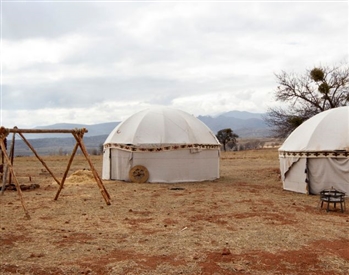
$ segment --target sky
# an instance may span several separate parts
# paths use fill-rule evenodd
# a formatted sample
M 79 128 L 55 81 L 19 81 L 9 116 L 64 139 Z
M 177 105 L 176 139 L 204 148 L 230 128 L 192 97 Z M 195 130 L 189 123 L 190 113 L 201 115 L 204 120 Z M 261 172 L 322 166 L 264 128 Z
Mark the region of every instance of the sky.
M 151 106 L 167 106 L 182 110 L 196 116 L 203 115 L 215 116 L 233 110 L 263 113 L 280 103 L 275 101 L 276 79 L 275 74 L 285 71 L 289 73 L 304 74 L 307 70 L 320 65 L 331 65 L 349 61 L 348 54 L 348 1 L 146 1 L 1 1 L 1 88 L 0 123 L 7 128 L 17 127 L 23 129 L 62 123 L 92 124 L 121 121 L 135 113 Z

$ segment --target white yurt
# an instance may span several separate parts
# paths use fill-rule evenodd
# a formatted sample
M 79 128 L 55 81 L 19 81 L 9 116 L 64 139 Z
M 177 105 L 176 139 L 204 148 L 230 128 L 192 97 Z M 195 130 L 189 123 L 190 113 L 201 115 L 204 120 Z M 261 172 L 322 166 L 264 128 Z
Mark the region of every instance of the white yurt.
M 102 178 L 108 180 L 120 180 L 138 182 L 166 182 L 170 183 L 181 182 L 189 182 L 209 180 L 213 180 L 219 178 L 220 144 L 213 132 L 202 122 L 192 115 L 180 110 L 166 107 L 152 107 L 139 112 L 131 116 L 116 127 L 109 135 L 104 144 Z
M 333 188 L 346 193 L 347 197 L 349 194 L 349 106 L 345 106 L 332 109 L 322 112 L 307 120 L 294 130 L 279 149 L 279 154 L 281 175 L 284 189 L 297 192 L 309 194 L 319 194 L 322 190 Z

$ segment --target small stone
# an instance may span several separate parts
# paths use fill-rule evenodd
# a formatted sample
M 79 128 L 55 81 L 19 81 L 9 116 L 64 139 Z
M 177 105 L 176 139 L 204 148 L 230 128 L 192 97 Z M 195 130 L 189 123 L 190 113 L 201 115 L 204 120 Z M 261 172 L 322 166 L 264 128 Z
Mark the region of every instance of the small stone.
M 194 255 L 193 258 L 194 260 L 198 260 L 199 258 L 199 256 L 198 255 Z
M 229 249 L 228 248 L 224 248 L 222 252 L 222 255 L 230 255 L 231 253 Z
M 236 271 L 241 272 L 245 271 L 245 268 L 243 266 L 239 265 L 238 264 L 235 268 Z

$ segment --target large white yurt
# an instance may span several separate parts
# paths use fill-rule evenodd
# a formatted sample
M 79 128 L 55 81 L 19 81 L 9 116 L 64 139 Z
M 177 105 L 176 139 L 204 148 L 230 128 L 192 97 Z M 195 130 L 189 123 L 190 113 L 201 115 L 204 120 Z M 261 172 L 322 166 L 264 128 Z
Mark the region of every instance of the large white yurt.
M 319 194 L 322 190 L 327 189 L 334 188 L 349 195 L 349 106 L 345 106 L 332 109 L 322 112 L 307 120 L 294 130 L 279 149 L 279 154 L 281 175 L 284 189 L 297 192 L 309 194 Z
M 152 107 L 139 112 L 131 116 L 116 127 L 109 135 L 104 144 L 102 178 L 108 180 L 120 180 L 138 182 L 169 182 L 167 183 L 213 180 L 219 178 L 220 144 L 213 132 L 202 122 L 192 115 L 180 110 L 166 107 Z

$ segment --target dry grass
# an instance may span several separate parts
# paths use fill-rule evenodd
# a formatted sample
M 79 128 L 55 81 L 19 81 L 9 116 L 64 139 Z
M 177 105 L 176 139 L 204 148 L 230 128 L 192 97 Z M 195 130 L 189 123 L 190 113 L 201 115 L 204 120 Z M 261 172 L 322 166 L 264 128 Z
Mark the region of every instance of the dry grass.
M 23 192 L 24 199 L 31 216 L 30 220 L 26 219 L 16 191 L 6 191 L 0 198 L 1 216 L 1 255 L 0 274 L 236 274 L 349 274 L 349 213 L 329 212 L 317 209 L 319 196 L 310 196 L 284 191 L 279 178 L 277 150 L 263 150 L 221 153 L 221 179 L 212 182 L 170 184 L 138 184 L 113 181 L 103 181 L 112 198 L 111 205 L 107 207 L 89 171 L 87 163 L 81 156 L 74 160 L 66 184 L 57 201 L 53 200 L 58 186 L 34 157 L 23 157 L 15 159 L 16 174 L 21 183 L 39 183 L 41 188 Z M 50 156 L 45 158 L 49 167 L 61 178 L 69 157 Z M 100 156 L 92 156 L 93 162 L 100 173 L 102 161 Z M 180 187 L 175 190 L 171 187 Z

